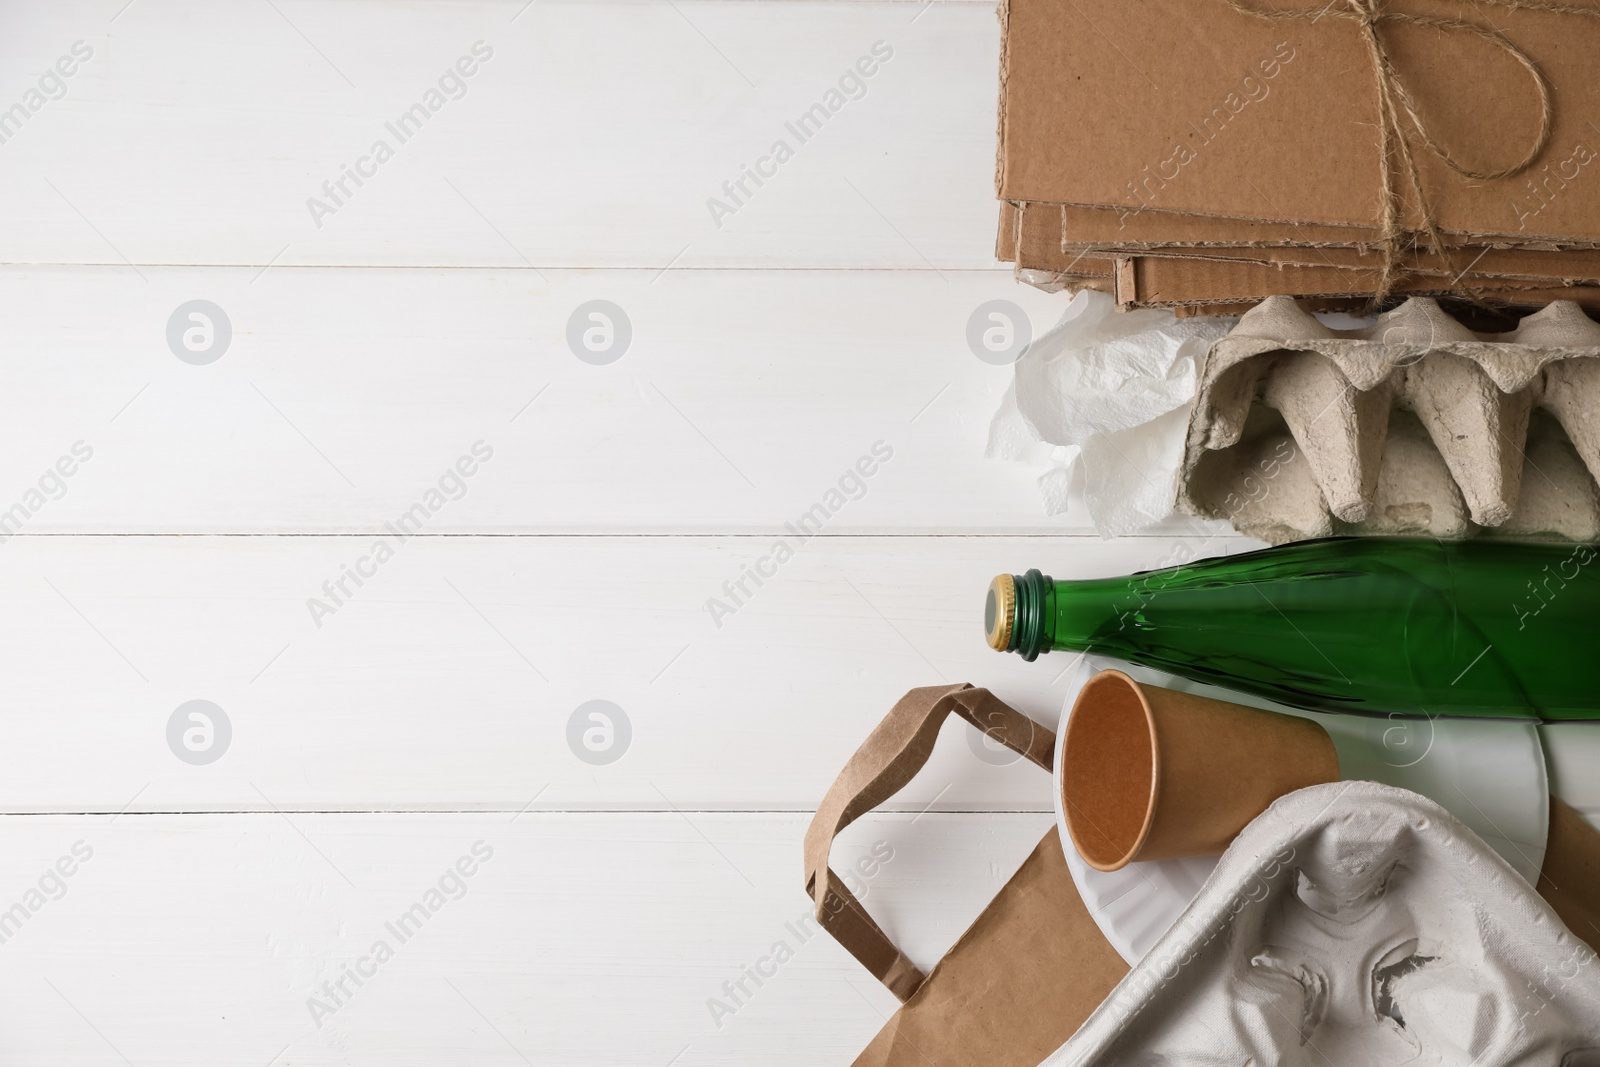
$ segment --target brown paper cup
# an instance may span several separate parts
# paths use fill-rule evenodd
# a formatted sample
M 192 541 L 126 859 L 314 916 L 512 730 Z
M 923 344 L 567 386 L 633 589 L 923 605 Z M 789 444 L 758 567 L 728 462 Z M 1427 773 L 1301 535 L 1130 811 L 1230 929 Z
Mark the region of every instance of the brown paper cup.
M 1069 836 L 1083 860 L 1099 871 L 1115 871 L 1131 862 L 1221 853 L 1243 828 L 1280 796 L 1304 787 L 1339 780 L 1338 759 L 1329 734 L 1314 721 L 1138 683 L 1121 671 L 1103 670 L 1081 689 L 1065 729 L 1060 789 Z

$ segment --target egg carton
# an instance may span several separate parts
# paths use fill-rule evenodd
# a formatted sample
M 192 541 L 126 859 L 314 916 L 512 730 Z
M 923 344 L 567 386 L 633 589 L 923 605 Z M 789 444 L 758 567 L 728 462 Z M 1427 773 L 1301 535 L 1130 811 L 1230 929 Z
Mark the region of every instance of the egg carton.
M 1552 302 L 1507 333 L 1475 334 L 1427 298 L 1413 298 L 1359 330 L 1332 330 L 1282 295 L 1250 309 L 1231 332 L 1212 344 L 1201 369 L 1177 486 L 1178 511 L 1231 522 L 1239 531 L 1274 543 L 1342 533 L 1591 541 L 1600 539 L 1600 329 L 1574 302 Z

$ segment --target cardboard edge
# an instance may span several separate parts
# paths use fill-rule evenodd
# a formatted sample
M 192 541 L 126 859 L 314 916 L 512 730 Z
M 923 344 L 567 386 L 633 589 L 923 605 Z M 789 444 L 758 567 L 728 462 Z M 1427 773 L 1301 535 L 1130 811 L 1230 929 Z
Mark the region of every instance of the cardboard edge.
M 1348 231 L 1358 246 L 1377 248 L 1382 246 L 1381 230 L 1368 223 L 1327 222 L 1253 216 L 1213 212 L 1181 211 L 1146 206 L 1138 209 L 1138 213 L 1207 220 L 1215 220 L 1220 223 L 1236 222 L 1260 225 L 1308 226 L 1320 229 Z M 1438 231 L 1443 235 L 1460 239 L 1459 243 L 1514 248 L 1539 247 L 1545 250 L 1559 250 L 1569 248 L 1600 248 L 1600 239 L 1575 238 L 1570 235 L 1529 231 L 1469 231 L 1440 226 Z M 1013 203 L 1046 204 L 1059 207 L 1116 212 L 1125 211 L 1125 206 L 1089 202 L 1019 199 L 1011 197 Z
M 1010 0 L 1000 0 L 996 13 L 999 26 L 999 50 L 997 76 L 998 82 L 997 107 L 997 131 L 994 182 L 998 199 L 1004 186 L 1007 137 L 1007 115 L 1009 71 L 1009 50 Z

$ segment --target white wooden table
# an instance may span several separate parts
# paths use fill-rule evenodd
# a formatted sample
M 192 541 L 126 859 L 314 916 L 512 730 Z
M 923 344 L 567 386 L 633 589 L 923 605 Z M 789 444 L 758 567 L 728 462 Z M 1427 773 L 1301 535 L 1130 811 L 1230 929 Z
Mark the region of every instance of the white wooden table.
M 978 604 L 991 574 L 1040 566 L 1062 577 L 1126 573 L 1215 531 L 1177 522 L 1161 535 L 1107 543 L 1042 511 L 1029 469 L 981 459 L 988 419 L 1010 377 L 967 349 L 967 319 L 985 300 L 1013 300 L 1041 332 L 1062 307 L 994 263 L 992 179 L 998 33 L 993 3 L 426 0 L 56 0 L 5 6 L 0 33 L 0 603 L 7 694 L 0 772 L 0 1059 L 9 1064 L 847 1064 L 895 1002 L 826 936 L 803 938 L 800 838 L 811 810 L 856 743 L 907 687 L 968 679 L 1055 724 L 1065 663 L 996 656 L 980 640 Z M 935 961 L 1051 823 L 1044 775 L 982 759 L 952 727 L 927 769 L 897 801 L 841 839 L 838 858 L 893 850 L 868 887 L 869 906 L 918 961 Z M 612 363 L 569 346 L 569 319 L 595 299 L 623 309 L 632 339 Z M 890 452 L 805 545 L 785 531 L 875 447 Z M 571 719 L 597 699 L 620 709 L 594 755 Z M 792 560 L 763 563 L 780 537 L 798 546 Z

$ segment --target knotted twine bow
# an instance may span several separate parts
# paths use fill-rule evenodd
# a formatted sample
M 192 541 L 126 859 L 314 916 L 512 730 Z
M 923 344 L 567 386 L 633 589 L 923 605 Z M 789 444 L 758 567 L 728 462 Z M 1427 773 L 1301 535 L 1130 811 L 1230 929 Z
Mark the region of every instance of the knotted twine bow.
M 1554 112 L 1548 80 L 1529 56 L 1498 31 L 1458 19 L 1387 11 L 1382 0 L 1337 0 L 1320 10 L 1289 10 L 1255 7 L 1243 0 L 1221 0 L 1238 13 L 1256 18 L 1316 21 L 1325 17 L 1351 22 L 1358 25 L 1375 74 L 1380 111 L 1380 168 L 1383 189 L 1379 221 L 1384 261 L 1374 305 L 1388 295 L 1400 270 L 1402 248 L 1414 244 L 1413 235 L 1402 226 L 1402 179 L 1411 191 L 1426 236 L 1453 276 L 1451 285 L 1476 300 L 1470 289 L 1460 283 L 1465 271 L 1457 272 L 1421 183 L 1415 155 L 1400 118 L 1403 114 L 1425 147 L 1456 173 L 1468 179 L 1491 180 L 1516 176 L 1529 168 L 1543 152 L 1552 134 Z M 1387 22 L 1465 32 L 1480 37 L 1509 54 L 1525 69 L 1539 92 L 1541 112 L 1538 134 L 1524 156 L 1509 166 L 1488 171 L 1467 166 L 1432 136 L 1384 45 L 1377 28 Z M 1538 0 L 1473 0 L 1478 5 L 1600 18 L 1600 9 Z

